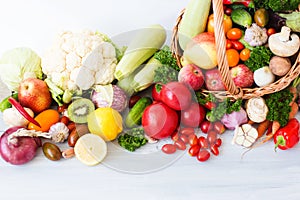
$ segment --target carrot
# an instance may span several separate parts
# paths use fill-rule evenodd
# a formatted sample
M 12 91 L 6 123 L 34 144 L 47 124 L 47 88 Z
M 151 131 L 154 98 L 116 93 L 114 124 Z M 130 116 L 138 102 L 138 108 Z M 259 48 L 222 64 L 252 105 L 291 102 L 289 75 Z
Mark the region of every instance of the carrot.
M 257 126 L 258 138 L 262 137 L 269 127 L 270 125 L 270 121 L 268 120 L 266 120 L 262 122 Z
M 249 119 L 247 123 L 251 125 L 255 124 L 255 122 Z
M 279 122 L 277 121 L 273 121 L 271 127 L 271 132 L 266 135 L 266 136 L 262 141 L 262 143 L 264 143 L 268 141 L 273 138 L 273 137 L 277 131 L 277 130 L 281 129 L 279 128 L 281 127 Z
M 295 117 L 299 110 L 298 104 L 296 102 L 292 102 L 290 106 L 291 106 L 291 110 L 289 114 L 289 119 L 291 119 Z
M 271 135 L 273 136 L 277 131 L 280 127 L 281 126 L 279 122 L 277 121 L 273 121 L 272 126 L 272 130 Z
M 297 88 L 292 86 L 290 88 L 289 86 L 289 91 L 293 94 L 293 98 L 291 102 L 291 103 L 296 101 L 297 95 Z

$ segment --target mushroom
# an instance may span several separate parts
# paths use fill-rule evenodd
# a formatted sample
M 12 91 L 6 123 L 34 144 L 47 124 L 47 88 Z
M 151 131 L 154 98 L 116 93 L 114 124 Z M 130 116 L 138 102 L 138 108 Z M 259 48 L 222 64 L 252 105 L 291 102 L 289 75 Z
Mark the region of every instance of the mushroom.
M 289 58 L 277 56 L 273 56 L 270 61 L 269 66 L 270 69 L 273 74 L 279 76 L 283 76 L 288 73 L 292 65 L 291 66 L 291 62 Z
M 235 129 L 234 136 L 232 141 L 233 145 L 235 142 L 235 144 L 243 146 L 247 148 L 252 146 L 257 139 L 258 137 L 258 133 L 257 131 L 252 125 L 248 124 L 244 124 Z
M 291 30 L 289 27 L 285 26 L 283 26 L 280 33 L 276 33 L 270 36 L 268 41 L 269 47 L 273 54 L 283 57 L 288 57 L 294 55 L 299 50 L 300 42 L 298 35 L 293 33 L 294 34 L 290 34 Z
M 246 111 L 248 116 L 251 121 L 258 123 L 262 122 L 267 119 L 266 118 L 269 110 L 264 99 L 265 98 L 259 97 L 254 97 L 248 100 L 247 99 L 246 106 Z

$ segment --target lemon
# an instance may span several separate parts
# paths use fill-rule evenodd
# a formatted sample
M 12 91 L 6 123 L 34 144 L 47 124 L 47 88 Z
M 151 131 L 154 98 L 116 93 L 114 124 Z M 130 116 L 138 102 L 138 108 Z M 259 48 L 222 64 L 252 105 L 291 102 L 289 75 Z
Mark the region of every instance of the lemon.
M 120 113 L 114 109 L 110 107 L 100 107 L 102 108 L 98 108 L 87 116 L 87 121 L 88 127 L 91 133 L 94 134 L 98 135 L 104 139 L 106 141 L 110 141 L 116 139 L 116 138 L 120 132 L 121 133 L 123 129 L 122 124 L 122 117 Z
M 100 137 L 96 135 L 92 134 L 85 134 L 78 139 L 74 147 L 74 152 L 77 159 L 83 163 L 89 166 L 93 166 L 98 164 L 106 157 L 107 151 L 107 145 L 105 141 Z

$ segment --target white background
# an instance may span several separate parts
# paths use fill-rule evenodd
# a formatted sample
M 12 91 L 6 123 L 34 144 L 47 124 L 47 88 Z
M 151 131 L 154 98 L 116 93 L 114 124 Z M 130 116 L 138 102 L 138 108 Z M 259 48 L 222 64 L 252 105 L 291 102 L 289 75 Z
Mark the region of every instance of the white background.
M 224 141 L 219 158 L 213 156 L 207 163 L 201 163 L 186 153 L 173 164 L 163 169 L 150 173 L 136 175 L 118 172 L 108 167 L 101 165 L 93 167 L 87 167 L 75 159 L 52 162 L 46 159 L 41 153 L 30 163 L 22 166 L 12 166 L 0 159 L 0 199 L 105 199 L 223 199 L 300 199 L 300 145 L 288 151 L 280 151 L 274 152 L 272 142 L 251 150 L 242 160 L 241 155 L 246 150 L 231 144 L 232 132 L 226 132 L 222 137 Z M 29 47 L 35 50 L 38 54 L 42 55 L 46 48 L 50 46 L 52 41 L 56 34 L 63 30 L 74 30 L 89 29 L 98 30 L 112 37 L 123 32 L 128 31 L 156 23 L 162 24 L 166 29 L 171 30 L 181 9 L 185 7 L 187 0 L 88 0 L 11 0 L 7 1 L 1 0 L 0 11 L 0 54 L 9 49 L 21 46 Z M 131 163 L 140 162 L 129 157 L 120 158 L 120 162 L 128 159 Z M 117 161 L 118 156 L 114 155 L 109 159 Z M 154 161 L 149 158 L 144 164 L 150 164 Z M 5 128 L 1 123 L 1 131 Z

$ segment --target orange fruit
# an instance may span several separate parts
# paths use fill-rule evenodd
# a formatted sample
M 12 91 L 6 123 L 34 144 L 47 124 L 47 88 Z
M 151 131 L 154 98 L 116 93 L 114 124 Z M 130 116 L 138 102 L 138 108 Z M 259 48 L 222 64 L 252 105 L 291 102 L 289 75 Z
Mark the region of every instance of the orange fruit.
M 59 112 L 57 110 L 51 109 L 47 109 L 38 114 L 34 119 L 39 123 L 41 127 L 39 127 L 36 125 L 30 122 L 27 127 L 29 130 L 33 130 L 45 132 L 49 131 L 50 127 L 54 124 L 58 122 L 59 122 L 60 118 Z

